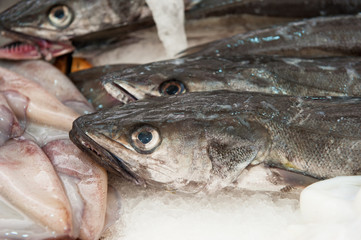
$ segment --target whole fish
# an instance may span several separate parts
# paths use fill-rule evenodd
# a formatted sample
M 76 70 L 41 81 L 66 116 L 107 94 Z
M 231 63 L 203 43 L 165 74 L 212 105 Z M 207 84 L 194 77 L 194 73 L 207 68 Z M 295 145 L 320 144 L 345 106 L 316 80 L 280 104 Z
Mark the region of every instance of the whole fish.
M 356 175 L 361 173 L 360 165 L 361 137 L 361 98 L 339 97 L 299 97 L 262 94 L 264 93 L 217 91 L 214 92 L 190 93 L 178 96 L 153 98 L 107 109 L 91 114 L 82 116 L 73 122 L 73 127 L 70 133 L 71 140 L 109 170 L 122 175 L 138 183 L 145 183 L 170 189 L 191 192 L 207 189 L 217 189 L 231 185 L 245 170 L 261 164 L 320 179 L 343 175 Z
M 359 39 L 361 36 L 361 31 L 354 31 L 361 28 L 361 15 L 352 15 L 350 16 L 323 17 L 308 19 L 289 23 L 285 25 L 252 31 L 245 34 L 241 34 L 228 38 L 191 48 L 185 51 L 182 55 L 195 57 L 200 56 L 214 56 L 223 57 L 236 56 L 248 54 L 271 55 L 296 56 L 318 57 L 325 56 L 361 55 L 361 45 Z
M 256 55 L 251 56 L 230 57 L 227 59 L 214 57 L 193 59 L 185 58 L 132 66 L 118 65 L 113 66 L 114 72 L 106 71 L 107 67 L 80 72 L 72 74 L 72 79 L 79 79 L 88 72 L 95 75 L 94 70 L 98 73 L 97 77 L 102 79 L 105 90 L 112 96 L 122 103 L 126 103 L 150 97 L 182 94 L 186 92 L 195 92 L 221 90 L 251 91 L 278 94 L 305 96 L 361 96 L 361 62 L 359 57 L 301 58 L 294 58 L 271 56 L 262 56 Z M 86 93 L 87 98 L 93 97 Z M 106 72 L 101 76 L 101 72 Z

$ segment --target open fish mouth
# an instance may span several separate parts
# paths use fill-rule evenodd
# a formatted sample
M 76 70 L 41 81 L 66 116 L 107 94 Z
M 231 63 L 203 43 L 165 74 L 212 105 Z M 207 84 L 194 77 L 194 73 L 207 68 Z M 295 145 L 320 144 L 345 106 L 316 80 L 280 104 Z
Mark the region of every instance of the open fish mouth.
M 131 91 L 123 86 L 122 86 L 119 84 L 110 81 L 108 82 L 103 83 L 104 87 L 109 94 L 113 97 L 119 101 L 124 104 L 137 101 L 140 98 L 131 93 Z
M 116 174 L 121 176 L 133 182 L 138 185 L 144 185 L 144 181 L 131 172 L 122 159 L 118 157 L 106 149 L 101 146 L 93 140 L 77 126 L 77 121 L 74 121 L 72 130 L 70 131 L 69 136 L 72 142 L 78 147 L 88 154 L 94 159 L 101 165 L 109 171 Z
M 5 30 L 1 30 L 1 35 L 8 38 L 12 39 L 15 41 L 0 47 L 0 59 L 20 60 L 43 59 L 50 61 L 51 59 L 74 51 L 74 48 L 70 42 L 61 42 L 51 41 L 11 31 Z

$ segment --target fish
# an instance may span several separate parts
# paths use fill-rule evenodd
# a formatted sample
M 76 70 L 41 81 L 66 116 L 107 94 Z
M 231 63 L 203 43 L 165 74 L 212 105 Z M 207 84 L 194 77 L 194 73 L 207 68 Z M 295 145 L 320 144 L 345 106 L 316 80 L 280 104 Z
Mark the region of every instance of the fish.
M 0 16 L 0 34 L 17 41 L 0 47 L 0 57 L 14 60 L 43 58 L 47 60 L 72 52 L 77 49 L 83 49 L 90 45 L 100 46 L 111 45 L 120 41 L 125 41 L 129 38 L 128 34 L 140 29 L 148 28 L 154 25 L 151 12 L 144 0 L 126 1 L 105 1 L 93 0 L 89 1 L 79 0 L 74 1 L 66 0 L 23 0 L 3 12 Z M 185 18 L 190 20 L 213 15 L 222 16 L 233 13 L 238 7 L 237 14 L 243 13 L 286 17 L 305 17 L 332 14 L 351 14 L 359 11 L 359 3 L 355 2 L 327 1 L 315 1 L 312 5 L 299 1 L 291 5 L 296 11 L 283 10 L 289 7 L 290 3 L 271 1 L 258 1 L 249 7 L 249 3 L 234 3 L 226 1 L 213 1 L 185 0 Z M 307 12 L 301 10 L 307 7 Z
M 98 82 L 102 82 L 103 88 L 121 104 L 125 104 L 130 102 L 152 97 L 179 95 L 188 92 L 195 92 L 221 90 L 248 91 L 288 95 L 307 96 L 361 96 L 361 62 L 359 57 L 336 57 L 314 58 L 297 58 L 273 56 L 252 55 L 254 56 L 240 56 L 224 58 L 214 57 L 182 58 L 132 66 L 116 65 L 112 66 L 112 72 L 106 71 L 107 67 L 95 69 L 72 74 L 72 79 L 79 79 L 87 72 L 97 76 Z M 86 94 L 87 98 L 94 98 L 90 95 Z
M 4 36 L 18 40 L 16 44 L 7 45 L 0 50 L 0 57 L 14 59 L 35 59 L 44 58 L 48 60 L 53 58 L 74 51 L 74 47 L 70 41 L 75 38 L 98 32 L 106 31 L 112 28 L 117 28 L 126 26 L 132 23 L 139 22 L 138 26 L 146 26 L 146 22 L 152 18 L 149 9 L 147 12 L 144 0 L 125 1 L 99 1 L 95 0 L 89 1 L 80 0 L 74 1 L 52 0 L 48 1 L 40 0 L 35 1 L 29 0 L 23 0 L 1 13 L 0 18 L 0 31 Z
M 229 187 L 248 170 L 261 164 L 291 173 L 318 179 L 324 179 L 342 175 L 357 175 L 361 173 L 360 163 L 361 139 L 361 98 L 353 97 L 307 97 L 276 95 L 252 92 L 236 92 L 222 91 L 188 93 L 178 96 L 162 97 L 146 99 L 121 106 L 117 106 L 80 117 L 73 122 L 70 138 L 78 147 L 89 154 L 100 164 L 110 171 L 141 185 L 150 185 L 173 191 L 194 192 L 204 190 L 215 191 L 225 187 Z M 272 182 L 271 178 L 263 180 Z
M 70 74 L 69 77 L 80 91 L 86 98 L 89 103 L 91 103 L 96 110 L 112 106 L 119 104 L 119 101 L 107 92 L 99 79 L 104 75 L 111 72 L 118 71 L 122 69 L 126 69 L 137 65 L 133 64 L 121 64 L 117 65 L 109 65 L 94 67 L 84 70 L 75 72 Z
M 278 55 L 294 57 L 314 57 L 337 56 L 343 56 L 348 55 L 359 56 L 361 52 L 361 45 L 359 41 L 359 32 L 354 29 L 359 29 L 361 25 L 361 15 L 344 15 L 346 16 L 323 17 L 319 17 L 297 21 L 286 24 L 253 31 L 243 34 L 239 34 L 232 37 L 219 40 L 190 48 L 179 55 L 185 57 L 213 56 L 222 57 L 259 54 L 257 55 Z
M 316 0 L 312 1 L 296 0 L 291 1 L 283 0 L 285 1 L 273 0 L 245 0 L 241 1 L 223 0 L 222 1 L 216 0 L 200 0 L 198 4 L 194 4 L 187 14 L 191 16 L 206 17 L 227 14 L 243 14 L 245 13 L 250 14 L 271 16 L 294 17 L 300 17 L 304 18 L 308 17 L 323 16 L 347 14 L 356 14 L 360 12 L 361 6 L 361 1 L 347 0 L 346 1 L 340 0 L 332 0 L 320 1 Z

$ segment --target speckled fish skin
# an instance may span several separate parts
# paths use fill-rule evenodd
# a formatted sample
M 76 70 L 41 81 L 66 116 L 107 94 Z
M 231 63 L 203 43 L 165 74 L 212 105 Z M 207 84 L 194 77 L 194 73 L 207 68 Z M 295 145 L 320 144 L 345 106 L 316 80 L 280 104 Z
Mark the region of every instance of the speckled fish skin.
M 195 92 L 220 90 L 251 91 L 278 94 L 304 96 L 361 96 L 361 62 L 359 57 L 300 58 L 293 58 L 270 56 L 258 56 L 247 56 L 223 58 L 199 58 L 193 59 L 185 58 L 164 61 L 124 68 L 113 72 L 104 74 L 101 78 L 105 89 L 114 97 L 123 103 L 146 98 L 180 94 L 187 92 Z M 98 73 L 102 72 L 102 68 L 98 68 Z M 179 90 L 172 91 L 171 87 Z
M 356 175 L 361 173 L 360 163 L 361 139 L 361 98 L 339 97 L 295 97 L 246 92 L 215 91 L 217 92 L 188 93 L 180 96 L 153 98 L 103 110 L 96 113 L 83 116 L 74 121 L 70 136 L 73 142 L 94 157 L 97 161 L 108 169 L 141 183 L 146 183 L 170 189 L 193 192 L 221 182 L 223 187 L 231 184 L 242 172 L 247 167 L 261 163 L 314 177 L 320 179 L 343 175 Z
M 322 17 L 309 19 L 296 22 L 292 22 L 286 25 L 268 28 L 249 32 L 250 33 L 236 35 L 232 37 L 191 48 L 185 51 L 183 55 L 195 57 L 200 56 L 214 56 L 223 57 L 236 56 L 248 54 L 269 55 L 277 55 L 297 57 L 303 56 L 308 57 L 336 56 L 351 55 L 361 55 L 361 44 L 359 40 L 361 36 L 361 32 L 356 30 L 361 28 L 361 15 L 350 16 Z
M 315 0 L 311 1 L 299 0 L 238 0 L 201 0 L 199 4 L 195 5 L 188 14 L 199 17 L 221 15 L 225 13 L 236 13 L 238 14 L 243 13 L 272 16 L 295 17 L 308 17 L 332 15 L 343 14 L 357 14 L 361 9 L 361 1 L 357 0 Z

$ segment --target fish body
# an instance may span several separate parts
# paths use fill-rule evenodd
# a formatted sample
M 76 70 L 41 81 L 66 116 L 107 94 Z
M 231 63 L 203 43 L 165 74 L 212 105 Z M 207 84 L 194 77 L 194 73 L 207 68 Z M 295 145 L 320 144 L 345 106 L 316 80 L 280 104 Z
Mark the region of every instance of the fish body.
M 291 17 L 310 17 L 331 15 L 350 14 L 357 14 L 361 9 L 361 1 L 357 0 L 332 0 L 320 1 L 316 0 L 312 1 L 296 0 L 291 1 L 285 0 L 245 0 L 241 1 L 225 0 L 220 1 L 218 0 L 201 0 L 198 4 L 194 5 L 188 13 L 188 15 L 201 17 L 221 15 L 226 14 L 240 14 L 245 13 L 259 15 Z
M 168 189 L 192 192 L 207 188 L 211 189 L 229 186 L 247 169 L 262 164 L 319 179 L 329 178 L 341 175 L 360 175 L 361 127 L 361 99 L 345 97 L 301 97 L 269 95 L 263 93 L 218 91 L 218 92 L 189 93 L 180 96 L 153 98 L 103 110 L 96 113 L 83 116 L 74 121 L 70 136 L 72 141 L 81 148 L 92 155 L 101 164 L 111 171 L 116 172 L 138 183 L 155 185 Z
M 152 63 L 148 64 L 123 67 L 119 65 L 119 70 L 115 69 L 117 65 L 113 66 L 114 72 L 106 72 L 102 77 L 99 73 L 106 71 L 107 67 L 95 69 L 105 88 L 113 97 L 124 103 L 151 97 L 155 97 L 182 94 L 186 92 L 195 92 L 221 90 L 251 91 L 278 94 L 304 96 L 361 96 L 361 63 L 359 57 L 299 58 L 253 55 L 255 56 L 232 56 L 227 59 L 214 57 L 202 58 L 183 58 Z M 75 73 L 73 78 L 80 78 L 80 73 Z
M 348 16 L 324 17 L 313 18 L 289 23 L 284 25 L 257 30 L 227 38 L 191 48 L 185 51 L 183 55 L 188 57 L 207 56 L 214 56 L 223 57 L 236 56 L 248 54 L 269 55 L 316 57 L 327 56 L 360 55 L 361 49 L 361 43 L 358 41 L 360 32 L 355 30 L 361 28 L 361 15 L 350 15 Z
M 88 45 L 92 46 L 107 45 L 127 39 L 129 33 L 154 25 L 151 12 L 144 0 L 128 1 L 119 1 L 113 0 L 105 1 L 93 0 L 89 1 L 81 0 L 72 1 L 68 0 L 23 0 L 11 7 L 0 15 L 0 34 L 13 39 L 18 43 L 11 43 L 0 48 L 0 57 L 10 59 L 35 59 L 44 58 L 48 60 L 65 54 L 79 48 L 86 49 Z M 262 1 L 246 1 L 238 2 L 185 0 L 185 13 L 186 19 L 191 19 L 216 15 L 226 15 L 230 13 L 241 13 L 285 17 L 304 17 L 340 14 L 353 14 L 360 11 L 359 1 L 350 2 L 332 1 L 313 1 L 312 5 L 303 1 L 279 2 L 274 0 Z M 295 11 L 284 11 L 285 8 L 297 9 Z

